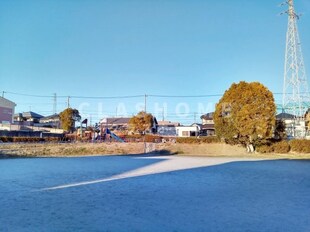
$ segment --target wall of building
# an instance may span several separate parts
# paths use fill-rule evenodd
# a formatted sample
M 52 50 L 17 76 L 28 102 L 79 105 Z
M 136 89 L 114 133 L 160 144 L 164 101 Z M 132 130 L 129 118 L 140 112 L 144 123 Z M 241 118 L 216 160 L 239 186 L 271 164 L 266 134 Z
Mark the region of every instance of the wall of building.
M 4 98 L 0 97 L 0 123 L 7 123 L 5 122 L 12 123 L 13 121 L 14 111 L 16 104 Z
M 198 136 L 199 134 L 199 129 L 195 126 L 182 126 L 184 127 L 180 126 L 182 127 L 176 127 L 177 136 L 180 137 L 185 137 Z
M 39 127 L 23 125 L 9 124 L 4 124 L 0 123 L 0 131 L 36 131 L 47 132 L 59 134 L 65 133 L 63 129 L 49 128 Z
M 14 112 L 14 110 L 10 108 L 2 107 L 0 105 L 0 123 L 2 123 L 7 122 L 12 123 Z

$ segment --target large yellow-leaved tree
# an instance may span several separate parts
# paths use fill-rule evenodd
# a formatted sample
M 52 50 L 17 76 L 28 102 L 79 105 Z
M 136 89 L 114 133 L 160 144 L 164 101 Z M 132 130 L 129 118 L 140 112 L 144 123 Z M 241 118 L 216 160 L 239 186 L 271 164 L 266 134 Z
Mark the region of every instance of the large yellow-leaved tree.
M 141 111 L 136 115 L 132 117 L 129 121 L 129 126 L 132 131 L 136 133 L 142 134 L 146 132 L 151 130 L 153 126 L 154 118 L 152 114 Z
M 246 145 L 249 152 L 253 152 L 257 144 L 262 141 L 272 137 L 275 124 L 276 107 L 273 95 L 265 86 L 257 82 L 248 83 L 243 81 L 237 84 L 232 84 L 230 88 L 223 95 L 216 107 L 214 118 L 216 134 L 227 142 L 230 143 L 240 143 Z

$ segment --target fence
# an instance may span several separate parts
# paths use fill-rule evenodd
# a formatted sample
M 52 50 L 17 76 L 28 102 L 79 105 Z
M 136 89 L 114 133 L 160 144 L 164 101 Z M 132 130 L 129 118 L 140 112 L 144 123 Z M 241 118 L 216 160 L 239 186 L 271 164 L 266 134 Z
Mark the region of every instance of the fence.
M 44 132 L 36 131 L 0 131 L 0 137 L 29 137 L 46 138 L 51 138 L 49 137 L 58 138 L 63 138 L 64 135 L 63 134 L 55 133 Z

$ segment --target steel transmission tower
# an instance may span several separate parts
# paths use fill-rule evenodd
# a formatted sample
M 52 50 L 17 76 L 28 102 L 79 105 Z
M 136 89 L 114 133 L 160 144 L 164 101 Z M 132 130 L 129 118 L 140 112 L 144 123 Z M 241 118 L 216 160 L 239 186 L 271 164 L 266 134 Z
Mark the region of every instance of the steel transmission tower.
M 286 38 L 285 66 L 284 71 L 283 101 L 282 104 L 283 111 L 294 115 L 296 119 L 302 119 L 304 115 L 309 107 L 310 99 L 306 74 L 304 63 L 299 35 L 297 25 L 297 20 L 299 19 L 299 15 L 296 14 L 294 7 L 293 0 L 289 0 L 281 5 L 287 4 L 289 9 L 284 13 L 288 13 L 288 26 Z

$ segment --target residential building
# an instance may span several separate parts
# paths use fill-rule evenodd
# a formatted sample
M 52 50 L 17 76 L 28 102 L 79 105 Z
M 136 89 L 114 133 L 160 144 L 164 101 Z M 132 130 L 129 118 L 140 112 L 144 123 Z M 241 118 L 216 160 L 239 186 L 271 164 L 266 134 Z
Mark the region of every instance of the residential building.
M 302 138 L 306 137 L 307 129 L 306 120 L 303 118 L 299 118 L 294 115 L 287 113 L 281 113 L 276 116 L 276 120 L 280 120 L 284 122 L 285 126 L 285 132 L 289 139 L 290 138 Z
M 104 118 L 100 121 L 100 125 L 101 131 L 108 128 L 109 129 L 113 131 L 127 131 L 129 126 L 129 122 L 130 118 L 126 117 L 116 117 L 114 118 Z
M 129 122 L 131 118 L 125 117 L 117 117 L 113 118 L 103 118 L 100 122 L 100 131 L 102 132 L 106 129 L 108 129 L 115 132 L 120 132 L 120 133 L 124 132 L 128 132 L 129 128 Z M 158 123 L 156 117 L 153 117 L 153 125 L 150 131 L 146 132 L 149 133 L 156 133 L 157 131 Z
M 13 118 L 16 104 L 13 102 L 3 97 L 0 97 L 0 123 L 13 123 Z
M 158 121 L 157 134 L 163 136 L 177 136 L 177 134 L 176 127 L 181 125 L 177 122 L 165 121 Z
M 176 129 L 176 133 L 178 137 L 188 137 L 199 136 L 200 131 L 198 126 L 197 125 L 195 126 L 177 126 Z
M 59 114 L 55 114 L 45 117 L 43 117 L 39 119 L 39 123 L 35 124 L 37 126 L 53 128 L 60 128 L 61 123 L 60 122 L 60 118 Z
M 27 112 L 26 112 L 15 114 L 14 117 L 14 122 L 16 122 L 18 124 L 23 124 L 23 122 L 28 122 L 28 124 L 39 123 L 40 119 L 44 117 L 44 116 L 41 115 L 31 111 Z
M 202 127 L 201 125 L 200 135 L 205 136 L 210 136 L 215 135 L 215 129 L 213 117 L 214 117 L 214 112 L 210 112 L 210 113 L 205 114 L 200 117 L 202 121 Z

